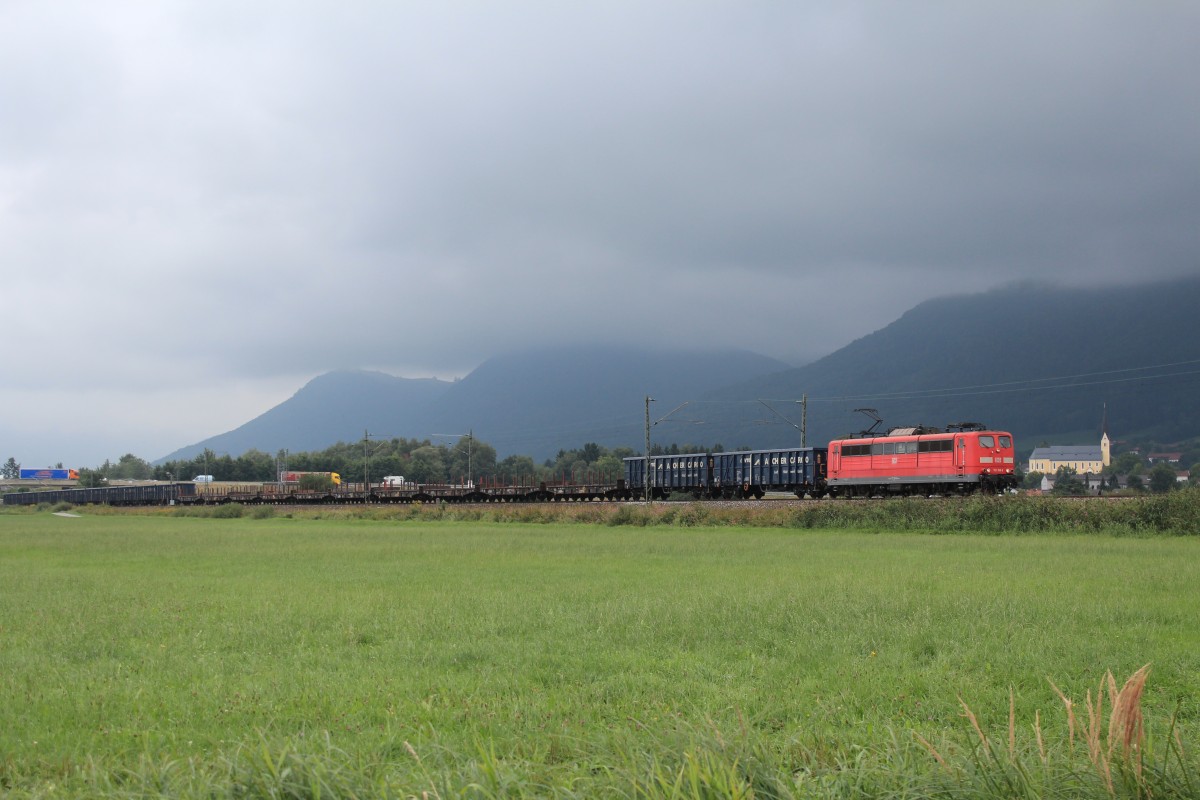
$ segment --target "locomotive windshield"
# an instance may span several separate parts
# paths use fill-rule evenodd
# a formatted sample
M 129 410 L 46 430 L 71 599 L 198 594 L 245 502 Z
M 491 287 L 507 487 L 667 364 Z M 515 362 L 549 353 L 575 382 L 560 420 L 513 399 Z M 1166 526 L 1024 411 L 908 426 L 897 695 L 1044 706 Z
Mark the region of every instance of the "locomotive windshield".
M 979 445 L 986 448 L 991 448 L 995 447 L 995 437 L 991 435 L 983 435 L 979 436 Z

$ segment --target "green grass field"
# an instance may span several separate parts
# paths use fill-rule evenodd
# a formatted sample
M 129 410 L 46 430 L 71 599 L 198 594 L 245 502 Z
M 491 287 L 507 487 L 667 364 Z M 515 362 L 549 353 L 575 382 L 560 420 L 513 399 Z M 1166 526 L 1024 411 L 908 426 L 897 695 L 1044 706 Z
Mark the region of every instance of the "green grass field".
M 14 796 L 361 797 L 563 797 L 920 796 L 968 788 L 982 796 L 1014 796 L 1005 779 L 1023 788 L 1138 793 L 1149 778 L 1105 777 L 1088 758 L 1083 734 L 1070 738 L 1064 704 L 1050 682 L 1074 701 L 1078 725 L 1109 669 L 1120 683 L 1146 663 L 1153 665 L 1141 702 L 1147 736 L 1142 757 L 1156 796 L 1190 796 L 1200 727 L 1200 538 L 1085 536 L 988 536 L 767 529 L 331 519 L 206 519 L 151 515 L 99 515 L 0 514 L 0 790 Z M 1006 757 L 989 757 L 959 698 L 968 703 L 985 735 Z M 1010 688 L 1016 727 L 1009 744 Z

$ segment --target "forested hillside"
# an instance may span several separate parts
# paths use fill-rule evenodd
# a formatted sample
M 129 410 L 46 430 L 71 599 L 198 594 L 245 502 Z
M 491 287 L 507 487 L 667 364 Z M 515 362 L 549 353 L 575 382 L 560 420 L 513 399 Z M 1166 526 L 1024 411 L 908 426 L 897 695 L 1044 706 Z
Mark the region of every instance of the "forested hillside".
M 1036 442 L 1087 441 L 1098 436 L 1105 408 L 1112 437 L 1170 442 L 1200 434 L 1200 278 L 1130 287 L 1086 289 L 1023 285 L 972 295 L 949 296 L 921 303 L 878 331 L 800 369 L 747 351 L 653 353 L 613 347 L 554 348 L 493 357 L 460 381 L 408 380 L 378 373 L 336 372 L 316 378 L 289 400 L 235 430 L 172 453 L 167 459 L 188 458 L 207 448 L 217 453 L 317 451 L 339 442 L 361 441 L 365 429 L 378 436 L 449 441 L 469 433 L 495 447 L 500 459 L 521 454 L 539 462 L 585 443 L 642 450 L 645 436 L 644 396 L 652 396 L 652 443 L 768 447 L 792 446 L 801 442 L 801 398 L 807 394 L 807 444 L 861 429 L 870 421 L 854 409 L 875 407 L 887 426 L 975 421 L 1012 430 L 1026 453 Z
M 207 449 L 215 453 L 237 456 L 253 449 L 272 454 L 284 449 L 292 451 L 319 451 L 337 442 L 361 440 L 365 430 L 390 433 L 397 423 L 421 414 L 452 385 L 448 382 L 431 379 L 405 379 L 378 372 L 345 370 L 332 372 L 316 377 L 298 391 L 293 397 L 233 430 L 174 451 L 159 461 L 171 461 L 191 458 Z
M 493 357 L 459 381 L 407 380 L 376 372 L 338 371 L 315 378 L 290 399 L 235 430 L 178 450 L 156 463 L 193 458 L 204 450 L 235 456 L 252 449 L 273 454 L 284 448 L 294 452 L 322 450 L 336 443 L 361 441 L 365 430 L 385 440 L 396 437 L 444 442 L 469 434 L 495 446 L 502 457 L 525 454 L 540 462 L 589 441 L 609 447 L 640 446 L 644 440 L 644 396 L 655 396 L 657 414 L 721 386 L 788 367 L 785 363 L 749 352 L 642 352 L 629 348 L 592 346 L 547 348 Z
M 1101 289 L 1074 289 L 1029 285 L 1010 287 L 981 294 L 940 298 L 918 305 L 891 324 L 808 366 L 757 379 L 713 393 L 709 399 L 728 401 L 751 398 L 795 399 L 809 395 L 809 435 L 821 439 L 851 431 L 869 421 L 853 409 L 874 406 L 889 425 L 934 424 L 970 420 L 1009 429 L 1027 441 L 1094 433 L 1098 438 L 1105 406 L 1111 435 L 1118 438 L 1134 434 L 1164 442 L 1200 434 L 1200 278 L 1163 284 Z M 765 443 L 753 426 L 740 419 L 739 435 L 758 444 Z M 721 413 L 723 422 L 734 425 L 737 415 L 727 410 Z
M 431 411 L 428 424 L 433 431 L 474 432 L 494 444 L 502 455 L 514 453 L 530 455 L 539 462 L 562 450 L 591 441 L 608 447 L 627 446 L 643 448 L 645 396 L 654 397 L 653 409 L 656 419 L 678 405 L 725 385 L 787 368 L 788 364 L 750 352 L 646 352 L 624 347 L 581 347 L 547 349 L 494 357 L 450 388 Z

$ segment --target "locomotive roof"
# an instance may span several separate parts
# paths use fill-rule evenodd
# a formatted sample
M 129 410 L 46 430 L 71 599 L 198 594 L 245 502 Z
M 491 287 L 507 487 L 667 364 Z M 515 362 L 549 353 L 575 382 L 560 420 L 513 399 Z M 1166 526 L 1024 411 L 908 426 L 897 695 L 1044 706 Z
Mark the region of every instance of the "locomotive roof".
M 885 433 L 865 431 L 843 435 L 840 439 L 861 439 L 865 438 L 878 439 L 907 436 L 949 435 L 960 432 L 975 432 L 992 430 L 979 423 L 967 423 L 949 425 L 946 430 L 933 426 L 920 425 L 909 427 L 902 427 L 894 428 Z

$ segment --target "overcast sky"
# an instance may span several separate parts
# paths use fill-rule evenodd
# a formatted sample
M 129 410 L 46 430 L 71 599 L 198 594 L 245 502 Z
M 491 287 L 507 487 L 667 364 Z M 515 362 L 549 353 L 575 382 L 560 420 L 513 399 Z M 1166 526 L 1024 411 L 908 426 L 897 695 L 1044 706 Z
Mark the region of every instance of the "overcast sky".
M 0 0 L 0 319 L 5 331 L 0 379 L 0 454 L 30 466 L 94 466 L 130 451 L 149 460 L 239 425 L 286 399 L 313 376 L 337 368 L 370 368 L 408 377 L 461 376 L 496 352 L 549 343 L 620 342 L 746 348 L 799 364 L 882 327 L 925 298 L 1031 279 L 1094 285 L 1200 273 L 1200 4 L 1192 2 L 535 2 L 93 2 Z

